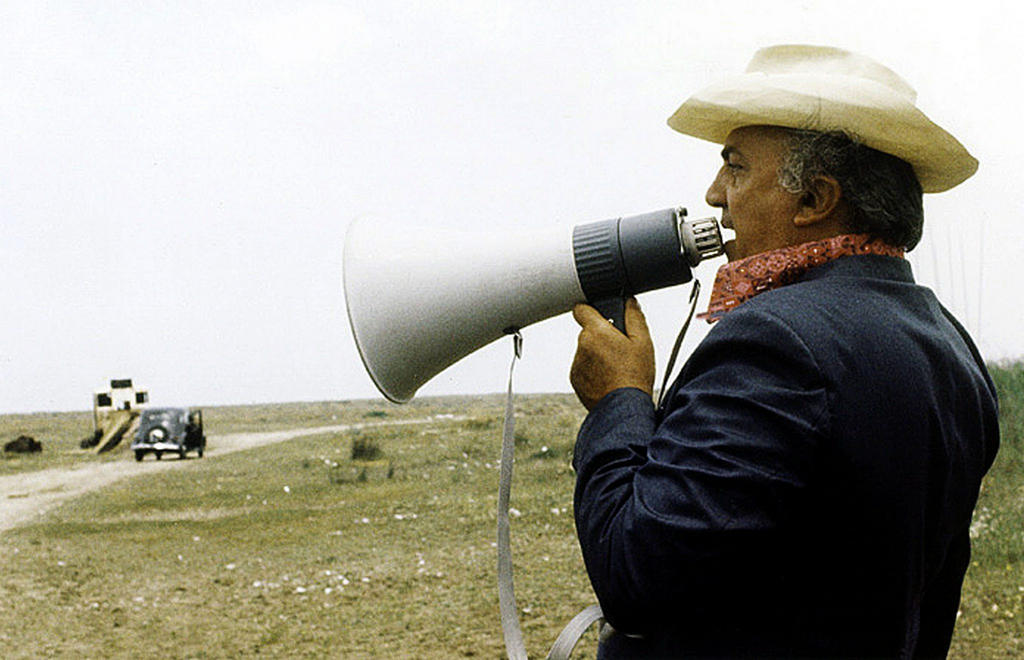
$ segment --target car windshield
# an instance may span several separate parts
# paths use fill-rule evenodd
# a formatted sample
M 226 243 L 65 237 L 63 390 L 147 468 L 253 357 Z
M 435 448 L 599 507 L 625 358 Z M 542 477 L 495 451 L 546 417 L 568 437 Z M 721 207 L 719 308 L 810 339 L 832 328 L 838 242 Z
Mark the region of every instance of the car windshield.
M 143 430 L 157 426 L 162 426 L 173 432 L 177 430 L 185 425 L 185 411 L 177 409 L 151 409 L 143 412 L 140 421 L 140 426 Z

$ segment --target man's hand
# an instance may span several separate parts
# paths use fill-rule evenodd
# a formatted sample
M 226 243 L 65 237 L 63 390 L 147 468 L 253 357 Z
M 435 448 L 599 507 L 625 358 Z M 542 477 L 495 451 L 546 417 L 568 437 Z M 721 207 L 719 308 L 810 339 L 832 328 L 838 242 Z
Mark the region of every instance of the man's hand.
M 594 308 L 585 304 L 575 305 L 572 315 L 582 328 L 579 335 L 577 351 L 570 371 L 570 381 L 581 403 L 590 411 L 605 395 L 616 389 L 624 387 L 635 387 L 652 395 L 655 375 L 654 350 L 645 318 L 635 298 L 631 298 L 626 302 L 624 318 L 627 335 L 622 334 Z

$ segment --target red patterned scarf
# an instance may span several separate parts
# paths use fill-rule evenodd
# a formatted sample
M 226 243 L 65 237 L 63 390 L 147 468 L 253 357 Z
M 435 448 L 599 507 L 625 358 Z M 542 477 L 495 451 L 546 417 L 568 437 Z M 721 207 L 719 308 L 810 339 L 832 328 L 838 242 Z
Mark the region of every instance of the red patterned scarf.
M 712 290 L 708 310 L 697 316 L 712 323 L 743 302 L 763 292 L 782 287 L 795 281 L 811 269 L 844 256 L 870 254 L 902 258 L 905 250 L 887 244 L 866 234 L 849 234 L 769 251 L 725 264 L 719 268 Z

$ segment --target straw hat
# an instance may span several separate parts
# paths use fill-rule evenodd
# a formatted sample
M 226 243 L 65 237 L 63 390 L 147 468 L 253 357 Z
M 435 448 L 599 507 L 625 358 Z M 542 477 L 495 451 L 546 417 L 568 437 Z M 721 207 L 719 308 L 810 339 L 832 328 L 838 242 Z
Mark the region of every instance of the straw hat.
M 690 97 L 668 120 L 668 125 L 679 132 L 721 144 L 733 129 L 751 125 L 771 125 L 820 131 L 843 130 L 863 144 L 905 160 L 912 165 L 924 192 L 939 192 L 952 188 L 970 177 L 979 164 L 954 137 L 932 122 L 915 106 L 916 92 L 909 84 L 888 68 L 864 56 L 837 48 L 802 45 L 782 45 L 761 49 L 755 54 L 745 73 L 709 86 Z

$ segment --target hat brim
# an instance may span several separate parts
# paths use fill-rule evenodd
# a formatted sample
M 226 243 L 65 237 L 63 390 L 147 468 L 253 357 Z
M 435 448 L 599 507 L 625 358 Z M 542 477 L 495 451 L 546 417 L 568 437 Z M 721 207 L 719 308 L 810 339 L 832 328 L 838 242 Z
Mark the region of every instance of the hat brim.
M 933 193 L 950 189 L 973 175 L 979 163 L 953 136 L 931 121 L 911 103 L 882 84 L 850 76 L 803 74 L 782 74 L 746 73 L 707 87 L 685 101 L 668 120 L 669 126 L 682 133 L 721 144 L 732 131 L 743 126 L 770 125 L 817 131 L 843 130 L 856 140 L 877 150 L 899 157 L 912 165 L 924 192 Z

